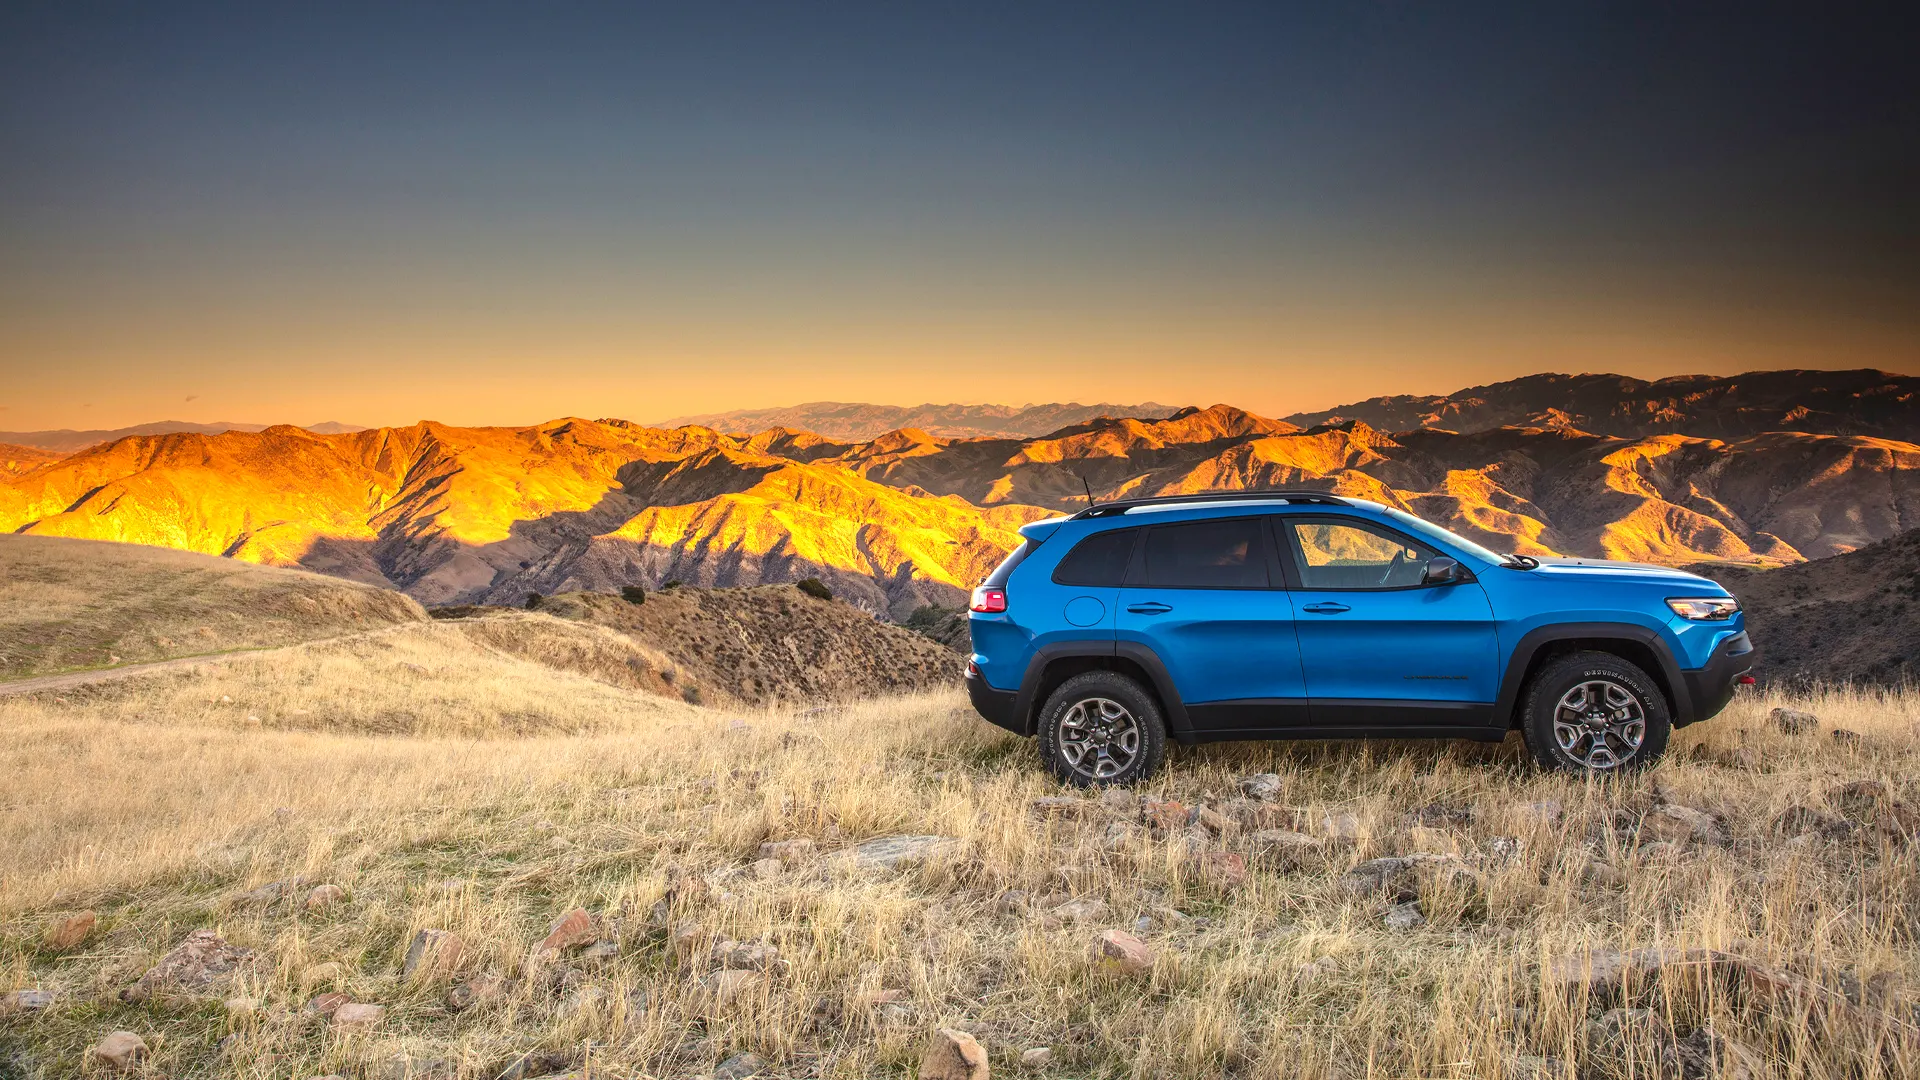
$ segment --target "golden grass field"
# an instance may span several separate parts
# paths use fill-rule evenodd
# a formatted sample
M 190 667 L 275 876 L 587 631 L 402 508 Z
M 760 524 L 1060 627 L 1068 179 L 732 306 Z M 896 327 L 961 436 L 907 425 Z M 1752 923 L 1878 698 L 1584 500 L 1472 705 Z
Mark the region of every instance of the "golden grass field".
M 1589 1021 L 1615 1002 L 1548 984 L 1541 965 L 1590 947 L 1712 946 L 1802 977 L 1815 1003 L 1762 997 L 1711 979 L 1664 978 L 1629 1001 L 1658 1011 L 1682 1035 L 1705 1023 L 1757 1053 L 1754 1075 L 1849 1079 L 1920 1074 L 1913 1003 L 1920 999 L 1920 847 L 1831 792 L 1851 780 L 1879 780 L 1908 805 L 1920 802 L 1920 697 L 1835 691 L 1792 702 L 1754 697 L 1677 736 L 1658 768 L 1600 784 L 1535 771 L 1514 744 L 1261 744 L 1179 751 L 1144 794 L 1219 813 L 1204 849 L 1248 855 L 1251 874 L 1236 887 L 1200 871 L 1198 835 L 1149 831 L 1134 805 L 1092 798 L 1043 814 L 1033 800 L 1060 794 L 1027 745 L 973 718 L 956 691 L 807 710 L 740 712 L 692 707 L 622 679 L 580 642 L 510 647 L 452 624 L 424 624 L 0 702 L 0 990 L 49 989 L 52 1006 L 0 1018 L 0 1077 L 102 1075 L 86 1051 L 113 1030 L 137 1032 L 150 1048 L 143 1075 L 171 1077 L 498 1076 L 529 1051 L 555 1055 L 526 1075 L 697 1077 L 748 1051 L 775 1077 L 910 1077 L 939 1027 L 973 1032 L 998 1075 L 1076 1077 L 1480 1077 L 1592 1075 L 1620 1062 L 1588 1049 Z M 1421 927 L 1388 929 L 1388 900 L 1350 895 L 1340 879 L 1363 860 L 1418 851 L 1455 853 L 1485 881 L 1484 905 L 1437 894 Z M 119 993 L 199 927 L 260 955 L 234 985 L 129 1004 Z M 1718 815 L 1731 842 L 1637 847 L 1634 829 L 1662 801 Z M 863 871 L 832 855 L 872 837 L 954 837 L 921 866 Z M 1156 954 L 1151 973 L 1131 978 L 1093 968 L 1089 944 L 1106 929 L 1134 931 Z M 556 919 L 578 906 L 618 955 L 530 955 Z M 402 977 L 409 941 L 426 928 L 455 932 L 465 945 L 450 964 Z M 1861 816 L 1862 827 L 1784 838 L 1772 823 L 1792 805 Z M 1766 710 L 1783 702 L 1809 708 L 1859 740 L 1776 732 Z M 343 1029 L 305 1007 L 330 990 L 386 1009 L 374 1023 Z M 764 973 L 714 978 L 729 941 L 771 943 L 780 960 Z M 1273 855 L 1253 834 L 1261 827 L 1347 836 Z M 46 929 L 85 909 L 99 924 L 70 949 L 47 944 Z M 455 1011 L 448 990 L 480 975 L 502 978 L 499 995 Z M 236 897 L 295 876 L 292 902 L 250 907 Z M 298 897 L 322 882 L 343 887 L 345 901 L 307 912 Z M 1242 799 L 1241 777 L 1277 773 L 1273 802 Z M 760 862 L 763 841 L 813 840 L 782 863 Z M 1035 1047 L 1052 1048 L 1048 1065 L 1020 1064 Z M 1559 819 L 1527 806 L 1558 801 Z

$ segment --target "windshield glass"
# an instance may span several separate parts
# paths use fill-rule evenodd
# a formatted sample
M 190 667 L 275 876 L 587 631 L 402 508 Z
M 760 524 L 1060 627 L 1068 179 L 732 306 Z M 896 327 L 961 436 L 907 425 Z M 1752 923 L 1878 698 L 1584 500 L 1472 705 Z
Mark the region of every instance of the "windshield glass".
M 1421 536 L 1441 542 L 1469 555 L 1494 563 L 1505 562 L 1505 557 L 1439 526 L 1399 510 L 1388 507 L 1386 513 L 1395 522 L 1417 536 Z

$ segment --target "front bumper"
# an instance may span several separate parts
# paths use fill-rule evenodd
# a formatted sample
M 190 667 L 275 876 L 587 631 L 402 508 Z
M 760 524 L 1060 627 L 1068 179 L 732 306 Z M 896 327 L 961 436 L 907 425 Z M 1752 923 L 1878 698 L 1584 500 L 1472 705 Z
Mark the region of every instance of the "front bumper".
M 1759 654 L 1744 631 L 1722 642 L 1702 669 L 1680 672 L 1688 700 L 1675 718 L 1675 727 L 1683 727 L 1688 724 L 1708 719 L 1722 711 L 1733 697 L 1738 685 L 1737 679 L 1751 671 Z
M 1017 691 L 1000 690 L 988 685 L 985 679 L 976 673 L 969 671 L 965 679 L 971 704 L 981 716 L 993 724 L 1020 735 L 1027 734 L 1023 726 L 1016 718 Z

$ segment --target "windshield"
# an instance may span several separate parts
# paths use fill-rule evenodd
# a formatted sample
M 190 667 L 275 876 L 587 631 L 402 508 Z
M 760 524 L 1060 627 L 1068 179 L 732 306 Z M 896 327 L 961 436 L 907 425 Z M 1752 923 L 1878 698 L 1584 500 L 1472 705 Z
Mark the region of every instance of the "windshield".
M 1386 513 L 1393 521 L 1417 535 L 1438 541 L 1473 556 L 1495 564 L 1506 562 L 1508 558 L 1441 527 L 1397 509 L 1387 508 Z

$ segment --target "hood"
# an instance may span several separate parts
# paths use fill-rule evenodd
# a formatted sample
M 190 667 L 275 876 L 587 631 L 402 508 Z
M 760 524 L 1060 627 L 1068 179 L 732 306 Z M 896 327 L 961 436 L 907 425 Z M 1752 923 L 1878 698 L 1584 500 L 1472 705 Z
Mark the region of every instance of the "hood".
M 1730 595 L 1725 588 L 1713 580 L 1680 569 L 1649 564 L 1591 559 L 1565 558 L 1539 558 L 1539 567 L 1526 573 L 1559 580 L 1598 580 L 1605 579 L 1651 583 L 1666 582 L 1711 596 Z

